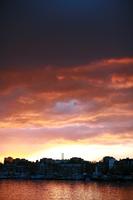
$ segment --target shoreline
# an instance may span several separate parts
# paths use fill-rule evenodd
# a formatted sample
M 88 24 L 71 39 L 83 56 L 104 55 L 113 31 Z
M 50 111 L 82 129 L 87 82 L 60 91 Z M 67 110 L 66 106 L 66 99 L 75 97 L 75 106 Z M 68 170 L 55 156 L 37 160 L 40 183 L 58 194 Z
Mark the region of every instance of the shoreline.
M 27 180 L 36 181 L 38 180 L 43 181 L 69 181 L 84 182 L 98 182 L 113 183 L 118 183 L 118 182 L 122 183 L 126 183 L 128 182 L 133 183 L 133 177 L 132 179 L 125 177 L 117 179 L 111 178 L 113 179 L 109 178 L 111 179 L 105 179 L 101 177 L 102 178 L 94 178 L 78 179 L 71 179 L 73 178 L 69 179 L 71 178 L 66 179 L 62 178 L 55 178 L 57 179 L 53 178 L 36 178 L 28 177 L 30 178 L 25 177 L 27 178 L 23 177 L 25 178 L 15 177 L 0 177 L 0 181 L 3 180 L 25 180 L 29 181 Z

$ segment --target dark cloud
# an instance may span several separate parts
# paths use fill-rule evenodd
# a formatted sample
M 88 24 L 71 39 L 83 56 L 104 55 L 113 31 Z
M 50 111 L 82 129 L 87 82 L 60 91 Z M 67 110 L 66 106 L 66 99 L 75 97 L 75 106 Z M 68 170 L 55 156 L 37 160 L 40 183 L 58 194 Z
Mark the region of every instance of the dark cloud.
M 1 59 L 0 66 L 3 67 L 7 66 L 10 67 L 16 66 L 29 67 L 51 64 L 49 65 L 76 65 L 88 63 L 89 61 L 104 58 L 133 56 L 133 48 L 132 50 L 133 42 L 132 38 L 133 32 L 132 24 L 133 22 L 133 17 L 132 10 L 133 6 L 131 0 L 123 1 L 125 0 L 113 0 L 108 2 L 105 0 L 93 0 L 89 1 L 77 0 L 73 1 L 57 0 L 40 0 L 36 1 L 24 0 L 17 1 L 1 0 L 0 16 L 1 30 L 0 34 L 1 52 L 0 61 Z

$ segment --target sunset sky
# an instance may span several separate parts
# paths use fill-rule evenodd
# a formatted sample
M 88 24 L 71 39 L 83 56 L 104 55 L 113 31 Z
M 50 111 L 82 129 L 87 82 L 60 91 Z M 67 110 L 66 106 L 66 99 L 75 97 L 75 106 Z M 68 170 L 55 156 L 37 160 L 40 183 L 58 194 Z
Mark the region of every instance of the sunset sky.
M 8 156 L 26 158 L 30 160 L 35 160 L 44 157 L 61 158 L 61 153 L 65 153 L 65 158 L 69 158 L 73 156 L 81 157 L 87 160 L 99 160 L 106 155 L 110 155 L 119 158 L 129 157 L 133 158 L 133 11 L 133 4 L 132 0 L 65 0 L 0 0 L 0 66 L 0 161 L 3 162 L 4 157 Z

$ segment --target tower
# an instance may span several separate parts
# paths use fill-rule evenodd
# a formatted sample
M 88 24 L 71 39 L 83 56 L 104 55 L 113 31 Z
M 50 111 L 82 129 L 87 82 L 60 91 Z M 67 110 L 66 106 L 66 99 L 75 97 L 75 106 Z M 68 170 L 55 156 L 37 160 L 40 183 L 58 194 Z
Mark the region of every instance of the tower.
M 61 154 L 61 159 L 64 160 L 64 153 Z

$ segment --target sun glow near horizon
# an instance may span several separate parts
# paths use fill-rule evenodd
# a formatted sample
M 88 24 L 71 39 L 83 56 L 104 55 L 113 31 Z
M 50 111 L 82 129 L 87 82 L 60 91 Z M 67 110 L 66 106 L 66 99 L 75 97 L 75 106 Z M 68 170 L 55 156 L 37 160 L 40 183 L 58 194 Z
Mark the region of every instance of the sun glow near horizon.
M 63 152 L 64 154 L 64 159 L 69 159 L 73 157 L 79 157 L 85 160 L 92 161 L 97 161 L 101 160 L 104 156 L 112 156 L 116 158 L 117 159 L 124 158 L 128 157 L 133 158 L 133 154 L 132 150 L 133 148 L 133 144 L 128 144 L 128 146 L 123 147 L 123 144 L 113 144 L 109 145 L 105 144 L 90 144 L 86 142 L 88 141 L 76 141 L 58 140 L 57 138 L 57 140 L 47 143 L 38 145 L 37 149 L 35 144 L 30 145 L 30 148 L 28 145 L 22 146 L 24 145 L 15 145 L 14 150 L 13 147 L 9 148 L 8 153 L 1 155 L 3 157 L 0 157 L 1 162 L 3 162 L 3 158 L 6 157 L 10 156 L 14 158 L 24 158 L 29 160 L 32 161 L 41 160 L 39 159 L 44 158 L 61 159 L 61 156 Z M 12 152 L 11 154 L 11 150 L 12 148 Z
M 72 143 L 74 144 L 69 143 L 65 144 L 58 144 L 60 143 L 56 144 L 52 147 L 51 145 L 51 147 L 41 151 L 37 152 L 29 157 L 27 158 L 32 161 L 39 160 L 42 158 L 63 159 L 62 158 L 62 152 L 64 155 L 64 159 L 69 159 L 73 157 L 79 157 L 85 160 L 90 161 L 97 161 L 101 160 L 104 156 L 112 156 L 116 158 L 117 159 L 129 157 L 133 158 L 133 153 L 131 153 L 132 151 L 133 145 L 128 146 L 123 152 L 123 145 L 113 145 L 109 147 L 110 146 L 104 145 L 94 145 L 80 144 Z

